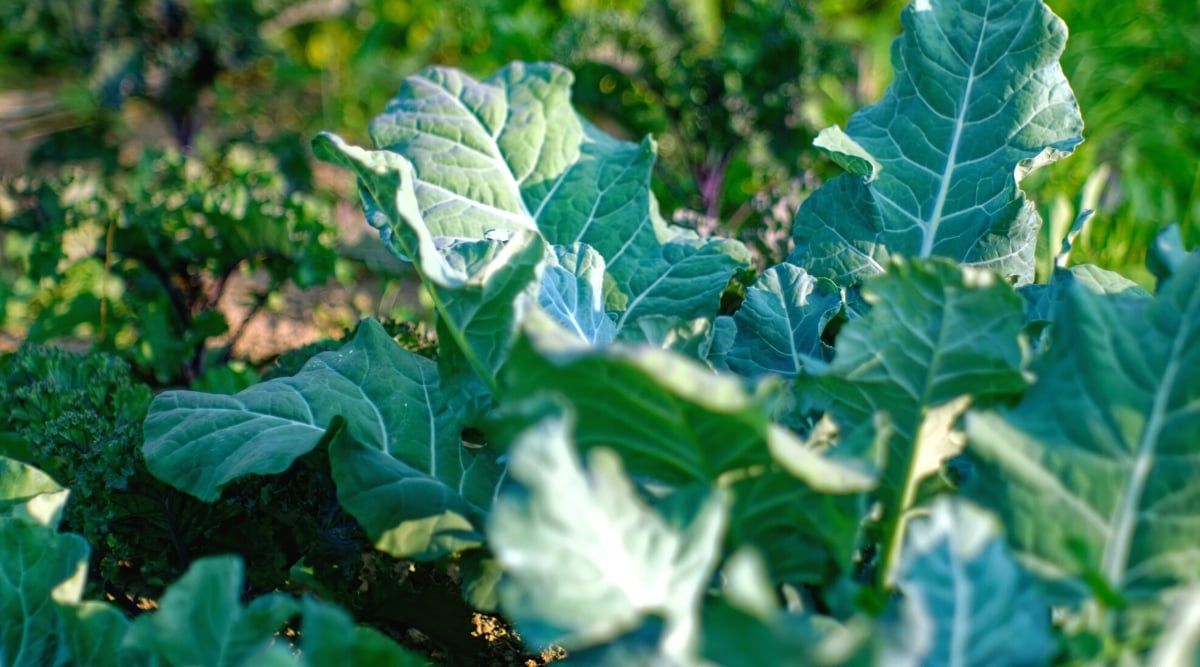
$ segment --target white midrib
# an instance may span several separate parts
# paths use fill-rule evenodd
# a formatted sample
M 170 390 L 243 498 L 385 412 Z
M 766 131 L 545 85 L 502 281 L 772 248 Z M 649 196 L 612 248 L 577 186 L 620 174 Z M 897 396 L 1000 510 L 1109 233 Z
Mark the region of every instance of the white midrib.
M 950 641 L 948 664 L 952 667 L 959 667 L 969 664 L 967 654 L 972 618 L 972 584 L 961 555 L 956 549 L 951 549 L 950 559 L 955 603 Z
M 427 414 L 429 426 L 429 444 L 430 476 L 437 479 L 437 461 L 438 457 L 437 444 L 437 428 L 436 419 L 433 409 L 432 399 L 429 393 L 429 385 L 424 374 L 424 369 L 418 365 L 417 368 L 419 376 L 420 385 L 424 395 L 424 403 L 427 410 Z
M 950 182 L 957 165 L 957 155 L 965 123 L 965 118 L 975 79 L 975 72 L 987 27 L 986 15 L 980 32 L 972 62 L 969 69 L 966 85 L 959 106 L 946 163 L 941 178 L 933 210 L 925 226 L 925 232 L 920 253 L 920 258 L 926 258 L 931 256 L 948 194 Z
M 1138 510 L 1149 474 L 1153 466 L 1155 449 L 1163 427 L 1167 410 L 1167 402 L 1179 371 L 1180 365 L 1177 360 L 1182 356 L 1187 332 L 1192 326 L 1189 315 L 1190 306 L 1183 309 L 1181 321 L 1171 348 L 1168 363 L 1156 392 L 1147 424 L 1141 436 L 1133 469 L 1114 516 L 1112 536 L 1106 543 L 1102 561 L 1102 570 L 1107 580 L 1116 590 L 1120 590 L 1128 569 L 1128 561 L 1137 524 Z M 1192 301 L 1200 296 L 1200 289 L 1193 293 Z

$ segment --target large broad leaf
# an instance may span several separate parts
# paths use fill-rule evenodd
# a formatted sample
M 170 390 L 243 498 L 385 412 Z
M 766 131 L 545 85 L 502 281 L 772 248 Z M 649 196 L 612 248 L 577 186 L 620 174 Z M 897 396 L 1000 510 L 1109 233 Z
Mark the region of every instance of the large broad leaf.
M 892 44 L 893 81 L 881 101 L 854 114 L 843 132 L 835 127 L 823 131 L 816 141 L 851 173 L 835 179 L 803 204 L 793 229 L 797 247 L 789 261 L 846 286 L 866 275 L 881 272 L 892 254 L 920 257 L 940 256 L 992 269 L 1025 283 L 1032 279 L 1038 215 L 1017 187 L 1022 177 L 1033 169 L 1062 157 L 1080 143 L 1082 123 L 1076 102 L 1058 62 L 1066 41 L 1066 26 L 1039 0 L 918 0 L 902 13 L 905 33 Z
M 407 78 L 386 111 L 372 122 L 371 135 L 378 150 L 370 151 L 350 146 L 334 135 L 322 134 L 314 142 L 319 156 L 356 171 L 368 218 L 398 255 L 415 261 L 420 272 L 435 284 L 443 284 L 446 272 L 432 254 L 438 246 L 458 240 L 475 240 L 519 230 L 538 231 L 550 245 L 588 244 L 605 259 L 613 288 L 606 296 L 607 307 L 621 317 L 618 328 L 645 315 L 664 314 L 684 319 L 710 315 L 716 310 L 718 297 L 735 268 L 749 264 L 748 251 L 735 241 L 685 239 L 658 217 L 649 185 L 655 150 L 651 140 L 633 144 L 612 139 L 579 117 L 570 105 L 571 73 L 557 65 L 513 63 L 481 82 L 454 70 L 431 68 Z
M 297 667 L 368 667 L 373 665 L 422 666 L 428 662 L 410 653 L 373 629 L 355 626 L 348 614 L 334 606 L 307 598 L 300 602 L 281 594 L 268 594 L 242 606 L 243 568 L 239 559 L 225 556 L 199 559 L 164 593 L 157 611 L 140 616 L 129 630 L 124 643 L 125 665 L 186 665 L 200 667 L 257 667 L 261 665 Z M 279 631 L 296 616 L 301 617 L 299 646 L 288 646 Z
M 746 298 L 733 318 L 738 331 L 724 361 L 730 369 L 742 375 L 753 378 L 772 373 L 793 379 L 806 365 L 824 365 L 832 351 L 821 339 L 825 326 L 842 308 L 842 297 L 838 288 L 829 281 L 815 278 L 796 265 L 784 263 L 768 268 L 754 285 L 747 289 Z
M 61 534 L 51 528 L 22 518 L 0 517 L 0 664 L 15 667 L 39 667 L 58 664 L 71 658 L 69 639 L 62 623 L 60 604 L 78 603 L 89 552 L 87 542 L 79 535 Z
M 518 401 L 550 393 L 563 396 L 576 412 L 575 440 L 583 451 L 600 445 L 617 451 L 634 474 L 668 483 L 713 482 L 726 470 L 771 462 L 767 439 L 788 435 L 771 428 L 771 394 L 767 388 L 758 394 L 748 392 L 739 377 L 716 374 L 704 365 L 672 352 L 644 346 L 619 345 L 598 349 L 583 343 L 539 311 L 532 311 L 506 371 L 506 399 Z
M 203 558 L 195 561 L 180 579 L 171 585 L 159 601 L 159 611 L 139 617 L 131 626 L 123 647 L 136 664 L 194 665 L 200 667 L 229 667 L 252 664 L 253 657 L 265 651 L 274 643 L 276 633 L 301 609 L 293 599 L 279 593 L 258 598 L 245 607 L 241 604 L 243 569 L 240 559 L 230 556 Z
M 121 664 L 118 650 L 129 623 L 119 611 L 107 604 L 98 602 L 81 602 L 89 547 L 82 537 L 55 531 L 68 492 L 39 470 L 20 462 L 0 456 L 0 665 L 12 666 L 68 664 L 86 667 L 116 666 Z
M 1015 409 L 971 414 L 967 422 L 971 453 L 980 465 L 978 479 L 967 488 L 1004 518 L 1015 546 L 1028 565 L 1070 600 L 1089 595 L 1088 581 L 1102 577 L 1103 585 L 1128 599 L 1154 598 L 1165 586 L 1198 580 L 1195 533 L 1200 530 L 1200 489 L 1195 482 L 1200 473 L 1200 278 L 1200 253 L 1181 263 L 1153 301 L 1098 294 L 1078 286 L 1069 291 L 1053 316 L 1052 343 L 1033 368 L 1039 378 Z
M 547 417 L 521 436 L 511 452 L 510 473 L 517 486 L 505 489 L 496 502 L 488 530 L 491 547 L 507 573 L 500 590 L 501 607 L 525 638 L 536 646 L 558 641 L 569 649 L 600 645 L 639 628 L 649 616 L 661 616 L 665 622 L 661 651 L 669 658 L 685 662 L 697 649 L 698 606 L 718 558 L 726 508 L 716 495 L 703 502 L 687 528 L 678 529 L 645 504 L 613 452 L 600 448 L 592 449 L 584 467 L 571 442 L 569 416 Z
M 896 583 L 901 595 L 898 621 L 884 636 L 881 664 L 897 666 L 1016 667 L 1045 664 L 1054 648 L 1050 634 L 1050 609 L 1037 595 L 1030 577 L 1011 558 L 993 519 L 983 511 L 958 499 L 940 498 L 929 509 L 927 516 L 912 519 Z
M 431 558 L 443 552 L 438 531 L 428 529 L 445 516 L 459 517 L 455 532 L 479 517 L 491 498 L 502 471 L 489 450 L 463 447 L 461 413 L 442 395 L 436 363 L 397 346 L 377 322 L 365 319 L 352 341 L 336 351 L 323 353 L 310 360 L 297 375 L 258 384 L 232 397 L 188 392 L 167 392 L 155 399 L 145 424 L 147 465 L 158 477 L 205 500 L 216 499 L 222 485 L 245 475 L 280 473 L 330 435 L 327 431 L 338 420 L 345 424 L 329 451 L 340 499 L 374 539 L 386 541 L 389 552 Z M 385 504 L 398 498 L 407 500 L 403 505 Z
M 870 423 L 872 414 L 886 412 L 896 433 L 890 438 L 879 493 L 883 502 L 882 522 L 885 544 L 881 574 L 889 576 L 902 541 L 902 514 L 914 505 L 921 480 L 937 472 L 943 461 L 961 452 L 962 440 L 953 429 L 970 402 L 1020 395 L 1027 383 L 1021 371 L 1022 354 L 1018 338 L 1024 323 L 1023 302 L 1013 289 L 993 273 L 940 260 L 901 260 L 892 262 L 889 273 L 867 282 L 862 295 L 873 307 L 866 315 L 845 324 L 837 338 L 837 352 L 826 374 L 815 377 L 806 391 L 825 403 L 838 424 L 853 432 L 853 425 Z

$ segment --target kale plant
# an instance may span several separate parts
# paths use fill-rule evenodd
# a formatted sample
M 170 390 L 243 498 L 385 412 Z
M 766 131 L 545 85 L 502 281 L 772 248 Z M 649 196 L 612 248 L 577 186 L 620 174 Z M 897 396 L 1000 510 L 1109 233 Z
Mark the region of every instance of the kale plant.
M 302 287 L 322 284 L 334 275 L 336 233 L 329 204 L 320 198 L 297 191 L 276 169 L 276 160 L 268 152 L 244 143 L 232 143 L 210 158 L 147 150 L 135 167 L 125 174 L 94 178 L 69 168 L 53 178 L 15 179 L 5 185 L 17 209 L 0 223 L 0 235 L 14 248 L 30 341 L 44 342 L 81 332 L 95 337 L 100 348 L 121 354 L 146 378 L 162 384 L 191 384 L 213 367 L 227 362 L 247 323 L 290 281 Z M 235 274 L 260 269 L 267 279 L 253 295 L 246 320 L 233 332 L 220 308 Z M 229 334 L 223 349 L 211 350 L 211 339 Z

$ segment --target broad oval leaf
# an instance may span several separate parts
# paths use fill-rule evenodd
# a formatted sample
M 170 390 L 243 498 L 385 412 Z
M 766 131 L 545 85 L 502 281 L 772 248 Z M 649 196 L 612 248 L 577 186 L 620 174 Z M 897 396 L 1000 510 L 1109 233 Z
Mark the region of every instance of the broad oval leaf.
M 313 357 L 296 376 L 260 383 L 232 397 L 189 392 L 166 392 L 153 402 L 145 424 L 147 465 L 156 476 L 204 500 L 216 499 L 223 485 L 244 475 L 280 473 L 324 439 L 339 419 L 345 425 L 329 450 L 339 496 L 375 540 L 399 531 L 410 536 L 401 543 L 389 542 L 392 553 L 426 557 L 440 555 L 441 532 L 418 529 L 448 512 L 477 521 L 490 502 L 503 471 L 490 450 L 468 450 L 463 446 L 461 412 L 443 397 L 436 363 L 400 348 L 376 321 L 364 320 L 354 338 L 340 349 Z M 382 498 L 394 499 L 394 493 L 413 494 L 403 506 L 378 505 Z
M 1198 580 L 1194 534 L 1200 530 L 1200 489 L 1195 482 L 1200 473 L 1200 269 L 1200 254 L 1192 253 L 1152 300 L 1097 294 L 1081 285 L 1072 286 L 1053 314 L 1051 343 L 1033 367 L 1038 379 L 1015 409 L 972 413 L 968 419 L 969 449 L 980 473 L 966 489 L 1004 518 L 1015 547 L 1030 568 L 1053 585 L 1052 590 L 1069 602 L 1090 596 L 1088 580 L 1100 576 L 1108 588 L 1129 600 L 1153 598 L 1165 587 Z
M 824 130 L 814 143 L 827 150 L 853 175 L 840 176 L 803 204 L 793 229 L 797 247 L 789 261 L 846 286 L 882 269 L 891 254 L 921 257 L 938 256 L 989 268 L 1027 283 L 1032 279 L 1038 216 L 1017 185 L 1027 172 L 1067 155 L 1082 139 L 1078 106 L 1058 62 L 1066 40 L 1066 28 L 1041 0 L 919 0 L 902 13 L 904 32 L 893 44 L 892 61 L 896 76 L 880 102 L 856 112 L 843 132 L 835 127 Z

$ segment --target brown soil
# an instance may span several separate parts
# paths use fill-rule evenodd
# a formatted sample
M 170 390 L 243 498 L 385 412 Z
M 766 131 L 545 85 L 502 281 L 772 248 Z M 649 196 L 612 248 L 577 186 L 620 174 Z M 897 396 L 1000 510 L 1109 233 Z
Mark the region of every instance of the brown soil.
M 374 232 L 368 226 L 357 208 L 345 202 L 336 206 L 335 217 L 340 236 L 341 255 L 354 261 L 360 268 L 358 281 L 346 287 L 333 282 L 327 286 L 305 289 L 290 285 L 284 290 L 281 309 L 275 312 L 263 309 L 250 320 L 233 349 L 233 357 L 258 365 L 282 353 L 325 338 L 341 336 L 344 329 L 352 327 L 365 317 L 386 316 L 397 307 L 420 313 L 419 284 L 410 266 L 392 256 Z M 231 332 L 236 331 L 245 323 L 255 293 L 266 285 L 265 275 L 248 274 L 235 276 L 219 306 L 229 323 Z M 214 345 L 225 345 L 226 337 L 212 341 Z

